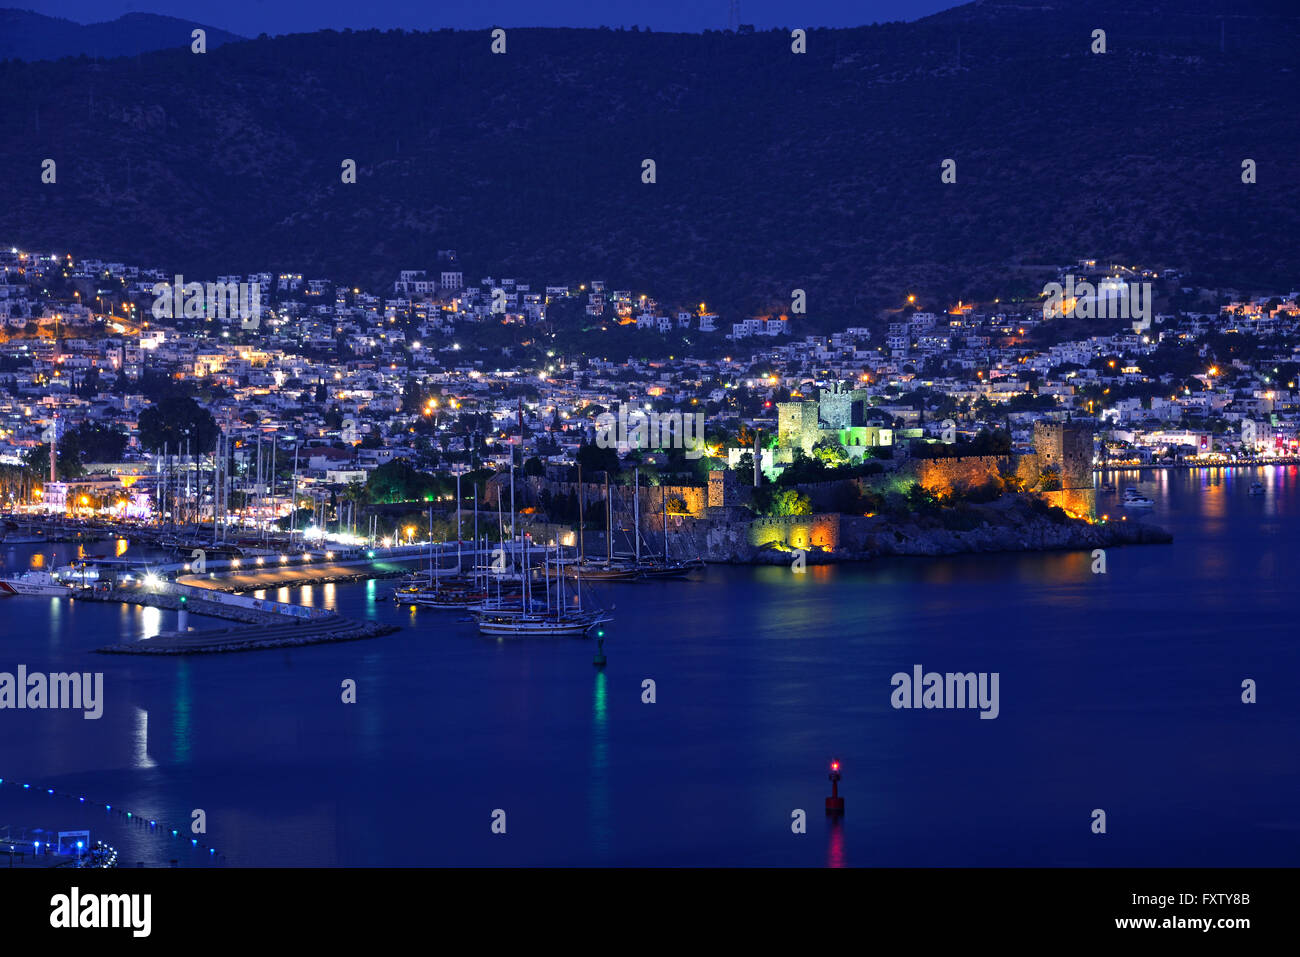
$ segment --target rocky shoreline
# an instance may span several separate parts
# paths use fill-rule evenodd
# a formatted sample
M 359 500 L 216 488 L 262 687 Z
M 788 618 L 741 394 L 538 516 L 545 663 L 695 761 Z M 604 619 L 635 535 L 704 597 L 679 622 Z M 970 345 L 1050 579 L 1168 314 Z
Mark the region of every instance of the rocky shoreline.
M 888 556 L 939 556 L 976 553 L 1090 550 L 1101 548 L 1172 543 L 1173 535 L 1159 526 L 1122 517 L 1119 521 L 1089 522 L 1023 498 L 1006 496 L 992 503 L 904 516 L 836 516 L 837 541 L 835 547 L 806 546 L 806 560 L 810 565 L 865 561 Z M 750 528 L 705 520 L 695 532 L 706 562 L 723 564 L 782 565 L 792 562 L 792 550 L 789 543 L 766 541 L 757 544 Z

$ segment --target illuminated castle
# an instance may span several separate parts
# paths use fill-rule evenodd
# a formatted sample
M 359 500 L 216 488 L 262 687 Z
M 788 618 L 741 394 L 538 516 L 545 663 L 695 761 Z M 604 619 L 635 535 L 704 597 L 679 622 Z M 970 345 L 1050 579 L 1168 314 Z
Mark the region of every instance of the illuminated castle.
M 861 458 L 870 447 L 891 445 L 894 441 L 892 428 L 868 424 L 869 394 L 864 390 L 847 390 L 838 384 L 820 391 L 818 400 L 804 400 L 778 403 L 778 463 L 784 465 L 793 460 L 793 449 L 799 448 L 809 455 L 818 441 L 829 438 L 839 443 L 853 458 Z

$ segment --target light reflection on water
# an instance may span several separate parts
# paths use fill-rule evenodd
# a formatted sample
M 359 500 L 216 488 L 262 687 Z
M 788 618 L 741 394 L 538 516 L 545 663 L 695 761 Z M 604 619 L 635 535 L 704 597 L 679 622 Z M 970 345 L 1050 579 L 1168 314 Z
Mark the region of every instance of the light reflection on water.
M 164 612 L 79 602 L 7 601 L 6 659 L 43 669 L 105 672 L 105 717 L 26 712 L 3 716 L 13 733 L 0 737 L 0 775 L 56 781 L 187 823 L 192 807 L 207 809 L 213 840 L 236 863 L 263 864 L 635 864 L 958 865 L 963 864 L 1252 865 L 1293 863 L 1300 851 L 1293 796 L 1300 782 L 1294 762 L 1279 761 L 1300 733 L 1295 700 L 1276 700 L 1262 718 L 1235 700 L 1241 678 L 1296 673 L 1300 655 L 1281 623 L 1291 619 L 1293 587 L 1274 572 L 1294 566 L 1289 546 L 1300 532 L 1295 469 L 1268 475 L 1269 495 L 1248 497 L 1249 472 L 1205 490 L 1198 472 L 1125 478 L 1159 501 L 1147 517 L 1174 530 L 1176 545 L 1109 549 L 1107 575 L 1093 575 L 1088 553 L 1036 553 L 880 560 L 793 574 L 787 568 L 709 568 L 701 581 L 604 587 L 599 598 L 617 606 L 605 648 L 610 665 L 593 675 L 590 641 L 485 641 L 460 613 L 398 606 L 386 597 L 394 582 L 317 585 L 313 603 L 404 629 L 389 637 L 334 646 L 184 659 L 88 655 L 89 649 L 163 626 Z M 969 712 L 901 712 L 889 708 L 890 675 L 918 663 L 936 670 L 999 671 L 1003 710 L 995 722 Z M 1123 801 L 1142 823 L 1100 846 L 1064 823 L 1083 794 Z M 825 754 L 844 759 L 844 823 L 824 820 Z M 393 821 L 453 821 L 419 850 L 392 837 Z M 511 841 L 491 840 L 484 807 L 509 809 Z M 127 860 L 158 858 L 152 839 L 126 834 Z M 0 819 L 44 820 L 0 794 Z M 809 810 L 807 840 L 790 835 L 790 810 Z M 340 681 L 357 680 L 357 705 L 341 704 Z M 642 704 L 641 681 L 656 680 L 658 702 Z M 302 601 L 303 590 L 283 588 L 276 598 Z

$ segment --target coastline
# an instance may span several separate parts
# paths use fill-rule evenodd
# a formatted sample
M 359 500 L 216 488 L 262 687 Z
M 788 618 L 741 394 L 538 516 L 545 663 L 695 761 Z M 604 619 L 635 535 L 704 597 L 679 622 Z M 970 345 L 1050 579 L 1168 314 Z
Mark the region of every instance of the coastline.
M 1007 496 L 990 503 L 903 517 L 810 515 L 782 520 L 756 520 L 743 527 L 726 520 L 701 519 L 695 532 L 705 561 L 712 564 L 753 565 L 790 565 L 802 546 L 807 564 L 830 564 L 868 561 L 885 556 L 933 557 L 978 553 L 1088 550 L 1119 546 L 1172 544 L 1174 535 L 1155 524 L 1124 518 L 1118 521 L 1091 522 L 1026 498 Z

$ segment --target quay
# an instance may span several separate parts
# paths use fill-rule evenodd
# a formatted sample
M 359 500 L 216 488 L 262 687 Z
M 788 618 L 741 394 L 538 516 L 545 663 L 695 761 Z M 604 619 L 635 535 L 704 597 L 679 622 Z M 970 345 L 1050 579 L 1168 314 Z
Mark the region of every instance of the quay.
M 247 624 L 275 624 L 284 620 L 285 614 L 275 610 L 228 604 L 208 599 L 201 595 L 177 594 L 158 591 L 148 591 L 138 588 L 113 587 L 108 589 L 81 592 L 75 596 L 78 600 L 126 603 L 180 612 L 184 610 L 196 615 L 230 620 Z
M 219 573 L 214 572 L 209 575 L 186 574 L 177 577 L 176 582 L 199 588 L 229 592 L 243 592 L 288 587 L 400 577 L 410 570 L 406 566 L 417 558 L 382 561 L 340 562 L 317 565 L 302 565 L 239 570 L 228 568 Z
M 95 648 L 99 654 L 180 655 L 235 652 L 362 640 L 397 632 L 398 627 L 371 622 L 359 622 L 322 609 L 245 596 L 182 583 L 160 582 L 144 587 L 125 588 L 118 586 L 87 591 L 83 597 L 90 600 L 126 602 L 177 611 L 178 628 L 139 640 Z M 189 630 L 188 613 L 238 622 L 237 627 Z
M 1258 468 L 1279 465 L 1300 465 L 1300 457 L 1292 456 L 1277 456 L 1266 460 L 1248 461 L 1219 461 L 1215 460 L 1199 461 L 1182 460 L 1177 462 L 1113 462 L 1094 465 L 1091 470 L 1095 474 L 1110 472 L 1153 471 L 1196 471 L 1224 469 L 1230 470 Z

